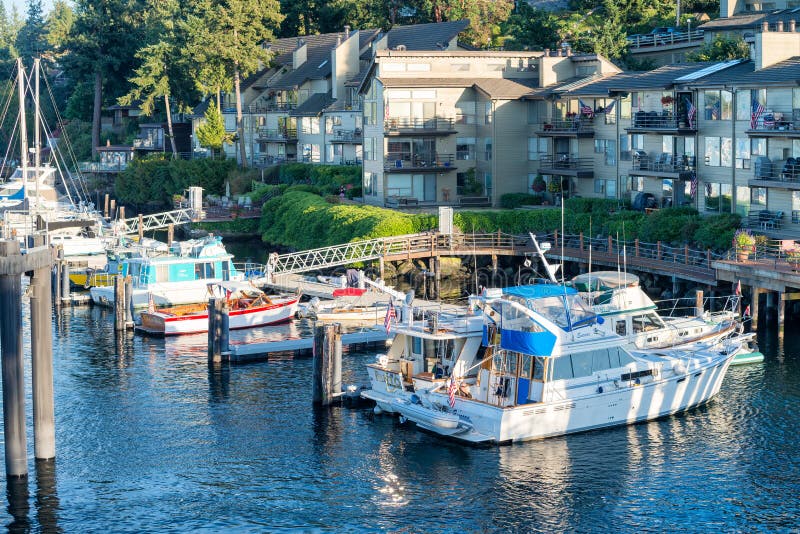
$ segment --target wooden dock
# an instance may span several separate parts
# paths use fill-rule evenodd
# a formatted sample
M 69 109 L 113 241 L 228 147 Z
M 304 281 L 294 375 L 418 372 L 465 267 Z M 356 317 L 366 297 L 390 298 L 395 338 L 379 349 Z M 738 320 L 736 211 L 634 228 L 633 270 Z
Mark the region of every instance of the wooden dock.
M 282 352 L 309 353 L 313 350 L 314 337 L 303 337 L 301 338 L 289 339 L 274 341 L 239 343 L 229 345 L 230 363 L 241 363 L 266 359 L 269 354 Z M 341 338 L 343 347 L 350 346 L 354 347 L 360 345 L 374 345 L 383 346 L 390 337 L 382 326 L 377 328 L 356 332 L 342 334 Z

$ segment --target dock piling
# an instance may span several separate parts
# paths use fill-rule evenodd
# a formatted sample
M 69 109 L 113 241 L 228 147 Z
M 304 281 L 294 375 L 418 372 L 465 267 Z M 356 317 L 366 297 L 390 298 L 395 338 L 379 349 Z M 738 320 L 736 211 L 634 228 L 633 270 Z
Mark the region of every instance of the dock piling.
M 703 317 L 704 313 L 704 294 L 703 290 L 696 290 L 695 295 L 695 315 L 698 317 Z
M 45 267 L 33 271 L 31 281 L 32 291 L 30 296 L 31 318 L 31 334 L 33 410 L 34 436 L 34 452 L 36 460 L 52 460 L 55 456 L 55 435 L 52 345 L 51 286 L 48 275 L 51 269 Z
M 209 321 L 208 338 L 208 356 L 209 364 L 216 364 L 221 363 L 222 359 L 222 311 L 224 300 L 216 298 L 210 298 L 208 304 L 208 317 Z
M 131 275 L 127 275 L 125 278 L 124 291 L 125 319 L 125 329 L 133 328 L 134 324 L 133 315 L 133 310 L 134 306 L 133 301 L 133 284 Z
M 337 401 L 341 392 L 341 362 L 342 352 L 341 327 L 340 323 L 330 324 L 323 324 L 317 323 L 315 327 L 313 365 L 312 394 L 312 400 L 315 405 L 328 406 Z
M 0 274 L 0 344 L 2 364 L 3 406 L 5 447 L 5 465 L 7 477 L 27 477 L 27 448 L 25 422 L 25 399 L 22 328 L 21 274 Z M 20 256 L 20 243 L 15 240 L 0 241 L 0 257 Z
M 115 331 L 121 331 L 125 329 L 125 283 L 121 274 L 114 277 L 114 303 L 115 325 Z

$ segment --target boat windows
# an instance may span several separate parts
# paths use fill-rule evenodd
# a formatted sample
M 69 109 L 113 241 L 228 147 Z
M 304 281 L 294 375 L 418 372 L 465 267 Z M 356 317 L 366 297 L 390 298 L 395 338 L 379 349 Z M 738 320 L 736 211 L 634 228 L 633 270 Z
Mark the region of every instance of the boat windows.
M 553 380 L 561 380 L 586 377 L 600 371 L 622 367 L 634 361 L 629 354 L 619 347 L 611 347 L 578 353 L 567 356 L 558 357 L 553 359 Z
M 195 264 L 195 278 L 199 280 L 202 279 L 210 279 L 215 278 L 214 273 L 214 264 L 211 262 L 199 262 Z
M 535 380 L 542 381 L 544 380 L 545 368 L 545 358 L 541 357 L 534 357 L 534 365 L 532 378 Z
M 156 268 L 156 282 L 170 282 L 169 275 L 169 265 L 157 265 Z
M 663 327 L 657 317 L 648 314 L 635 317 L 632 318 L 632 329 L 634 333 L 639 333 L 657 329 Z
M 413 337 L 412 340 L 412 353 L 417 355 L 421 355 L 422 353 L 422 339 L 418 337 Z
M 624 336 L 628 335 L 627 334 L 627 326 L 625 321 L 616 321 L 616 331 L 617 335 Z

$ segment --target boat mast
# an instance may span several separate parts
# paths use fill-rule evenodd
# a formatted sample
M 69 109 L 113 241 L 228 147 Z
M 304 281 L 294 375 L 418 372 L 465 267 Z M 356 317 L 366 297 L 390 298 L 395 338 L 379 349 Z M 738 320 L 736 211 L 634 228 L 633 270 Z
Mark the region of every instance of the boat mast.
M 20 157 L 22 174 L 23 194 L 23 198 L 27 199 L 28 157 L 27 128 L 25 114 L 25 76 L 22 58 L 17 58 L 18 76 L 19 111 L 20 129 Z
M 39 189 L 39 177 L 41 173 L 41 151 L 40 128 L 41 115 L 40 104 L 39 82 L 40 58 L 35 58 L 33 64 L 33 69 L 35 74 L 34 99 L 35 112 L 34 135 L 34 157 L 35 169 L 34 173 L 35 177 L 35 188 L 37 203 L 37 208 L 39 208 L 39 203 L 41 200 Z

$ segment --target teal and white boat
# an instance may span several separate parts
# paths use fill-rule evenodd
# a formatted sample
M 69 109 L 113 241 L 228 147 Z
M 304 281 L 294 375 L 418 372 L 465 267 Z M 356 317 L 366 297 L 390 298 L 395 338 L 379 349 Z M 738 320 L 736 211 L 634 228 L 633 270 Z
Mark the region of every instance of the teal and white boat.
M 208 283 L 233 281 L 243 279 L 243 274 L 237 271 L 232 261 L 233 256 L 227 252 L 220 237 L 210 236 L 206 238 L 173 243 L 168 255 L 143 255 L 122 259 L 121 274 L 125 276 L 131 275 L 133 284 L 133 307 L 138 308 L 147 307 L 152 299 L 154 306 L 171 306 L 206 302 L 209 298 Z M 97 305 L 114 306 L 114 286 L 90 287 L 91 300 Z

